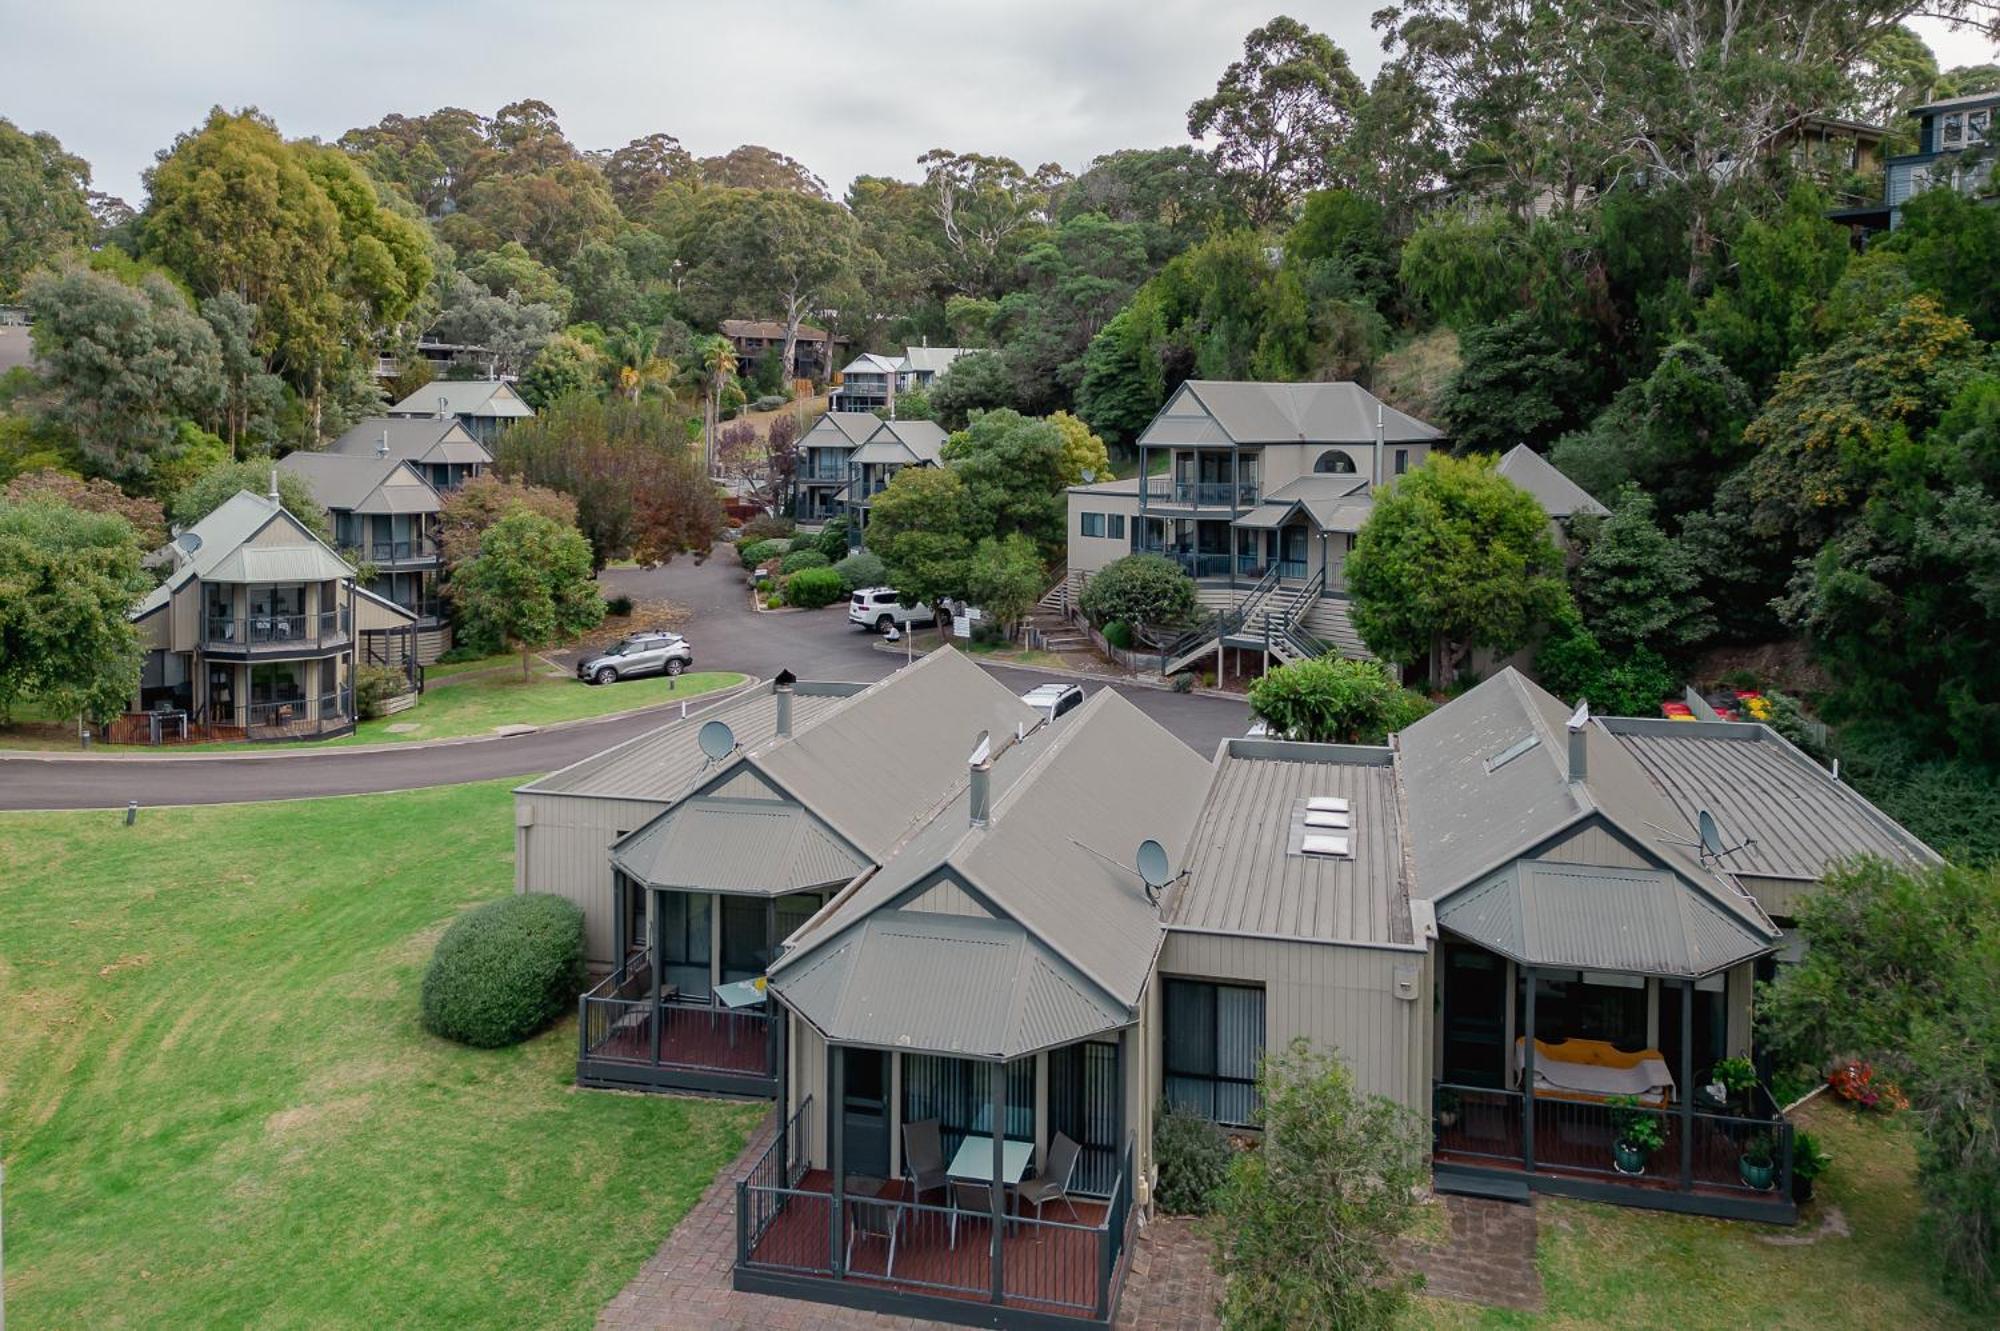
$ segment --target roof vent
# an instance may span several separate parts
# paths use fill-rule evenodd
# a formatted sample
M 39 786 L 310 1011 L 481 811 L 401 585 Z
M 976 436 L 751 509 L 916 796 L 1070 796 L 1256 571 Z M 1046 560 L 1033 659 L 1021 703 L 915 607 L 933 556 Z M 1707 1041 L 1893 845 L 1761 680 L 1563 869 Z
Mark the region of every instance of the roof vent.
M 390 450 L 388 432 L 385 427 L 381 432 L 378 442 L 376 451 L 378 458 L 388 458 Z
M 990 809 L 991 745 L 988 731 L 981 731 L 969 759 L 969 822 L 972 827 L 984 827 L 989 823 Z
M 780 738 L 791 738 L 793 725 L 793 685 L 796 678 L 788 671 L 782 671 L 773 681 L 773 692 L 775 703 L 775 735 Z
M 1587 700 L 1582 700 L 1578 705 L 1566 724 L 1568 747 L 1568 778 L 1571 783 L 1582 783 L 1588 776 L 1587 739 L 1591 716 Z
M 1539 742 L 1539 737 L 1535 735 L 1528 735 L 1516 741 L 1486 760 L 1485 769 L 1489 774 L 1498 770 L 1510 762 L 1535 748 Z
M 1352 841 L 1354 813 L 1347 798 L 1331 796 L 1315 796 L 1294 801 L 1289 840 L 1289 853 L 1296 855 L 1353 859 Z
M 1311 834 L 1306 836 L 1301 843 L 1301 854 L 1326 858 L 1352 858 L 1351 841 L 1348 836 L 1336 835 Z

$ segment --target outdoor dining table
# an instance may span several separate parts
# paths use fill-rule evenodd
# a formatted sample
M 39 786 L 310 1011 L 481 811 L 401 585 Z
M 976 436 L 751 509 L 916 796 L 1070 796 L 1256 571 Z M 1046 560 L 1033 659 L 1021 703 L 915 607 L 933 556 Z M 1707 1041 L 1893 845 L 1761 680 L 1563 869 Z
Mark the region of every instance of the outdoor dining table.
M 988 1183 L 992 1182 L 993 1144 L 991 1137 L 973 1135 L 964 1138 L 946 1171 L 952 1180 L 974 1183 Z M 1007 1207 L 1012 1211 L 1014 1190 L 1024 1179 L 1034 1148 L 1033 1143 L 1007 1140 L 1002 1143 L 1002 1174 L 1000 1180 L 1007 1192 Z
M 717 1002 L 732 1012 L 751 1007 L 762 1006 L 766 1000 L 766 991 L 762 977 L 715 985 L 712 991 Z M 730 1047 L 734 1049 L 736 1042 L 736 1023 L 730 1022 L 728 1036 Z

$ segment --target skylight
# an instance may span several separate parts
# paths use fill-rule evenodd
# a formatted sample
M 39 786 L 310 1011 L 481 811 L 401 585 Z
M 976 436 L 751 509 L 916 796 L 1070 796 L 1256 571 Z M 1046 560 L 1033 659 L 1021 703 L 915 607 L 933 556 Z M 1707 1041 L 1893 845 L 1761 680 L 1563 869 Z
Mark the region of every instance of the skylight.
M 1520 739 L 1486 760 L 1486 771 L 1490 773 L 1498 770 L 1513 760 L 1530 751 L 1539 744 L 1539 737 L 1531 734 Z
M 1301 853 L 1311 856 L 1346 858 L 1351 857 L 1350 840 L 1347 836 L 1339 836 L 1319 834 L 1310 834 L 1305 836 L 1301 844 Z
M 1333 796 L 1317 796 L 1307 798 L 1307 810 L 1314 813 L 1325 812 L 1347 814 L 1350 810 L 1349 802 L 1346 798 Z
M 1344 812 L 1326 812 L 1309 810 L 1304 819 L 1304 825 L 1309 828 L 1348 829 L 1351 825 L 1350 816 Z

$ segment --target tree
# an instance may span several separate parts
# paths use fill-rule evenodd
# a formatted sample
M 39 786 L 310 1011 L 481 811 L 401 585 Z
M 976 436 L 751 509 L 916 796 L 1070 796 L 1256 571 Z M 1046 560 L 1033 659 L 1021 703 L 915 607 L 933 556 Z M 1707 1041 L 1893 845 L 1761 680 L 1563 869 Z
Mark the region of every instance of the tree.
M 1249 221 L 1260 226 L 1274 222 L 1308 191 L 1328 185 L 1336 146 L 1351 123 L 1354 110 L 1365 94 L 1344 53 L 1332 40 L 1282 15 L 1249 33 L 1244 42 L 1244 57 L 1228 66 L 1213 93 L 1188 108 L 1187 133 L 1196 140 L 1213 138 L 1216 167 L 1233 182 Z
M 1382 663 L 1327 656 L 1290 663 L 1268 672 L 1251 685 L 1249 699 L 1252 714 L 1266 721 L 1274 734 L 1290 739 L 1315 743 L 1378 744 L 1390 731 L 1401 729 L 1429 709 L 1427 701 L 1405 690 Z
M 26 501 L 0 500 L 0 716 L 29 701 L 54 714 L 102 717 L 124 710 L 137 690 L 143 649 L 128 612 L 149 583 L 140 566 L 140 552 L 129 524 L 114 514 L 85 512 L 42 497 Z
M 1638 646 L 1622 657 L 1605 649 L 1572 604 L 1558 608 L 1533 660 L 1536 679 L 1552 693 L 1573 702 L 1587 700 L 1599 715 L 1646 716 L 1656 715 L 1661 702 L 1680 693 L 1683 678 L 1657 652 Z
M 1768 222 L 1752 217 L 1732 244 L 1734 282 L 1715 291 L 1701 309 L 1695 322 L 1701 338 L 1727 366 L 1759 393 L 1817 343 L 1812 324 L 1814 314 L 1835 287 L 1852 254 L 1847 232 L 1826 220 L 1827 198 L 1808 182 L 1793 186 L 1780 216 Z
M 1559 435 L 1579 424 L 1590 397 L 1587 368 L 1553 336 L 1536 316 L 1524 311 L 1465 336 L 1461 342 L 1462 366 L 1442 397 L 1455 448 L 1498 452 L 1523 441 L 1541 452 Z
M 519 510 L 537 513 L 562 526 L 575 527 L 578 507 L 574 498 L 554 490 L 510 480 L 489 472 L 469 479 L 443 497 L 437 538 L 447 574 L 454 572 L 477 554 L 485 531 L 506 514 Z
M 720 402 L 725 390 L 734 378 L 738 367 L 738 359 L 733 344 L 726 338 L 714 335 L 705 339 L 699 346 L 702 391 L 704 403 L 704 433 L 705 463 L 709 471 L 713 473 Z
M 1703 643 L 1714 631 L 1714 621 L 1707 615 L 1708 601 L 1696 592 L 1700 580 L 1689 552 L 1666 535 L 1654 522 L 1652 499 L 1633 485 L 1617 495 L 1610 517 L 1578 524 L 1586 548 L 1572 578 L 1577 605 L 1598 641 L 1619 654 L 1644 646 L 1666 657 L 1675 657 Z
M 46 467 L 16 474 L 4 488 L 4 500 L 18 505 L 36 501 L 65 505 L 80 512 L 117 516 L 128 523 L 141 550 L 152 551 L 167 541 L 168 533 L 163 507 L 157 500 L 127 495 L 116 486 L 102 479 L 85 479 L 64 471 Z
M 937 148 L 918 158 L 925 171 L 923 193 L 944 240 L 949 290 L 968 295 L 996 294 L 1012 254 L 1046 219 L 1051 194 L 1066 178 L 1058 165 L 1046 164 L 1031 173 L 1011 158 Z
M 150 275 L 137 290 L 114 278 L 74 268 L 61 274 L 40 274 L 29 282 L 28 302 L 34 317 L 33 338 L 44 381 L 53 398 L 47 416 L 74 435 L 89 469 L 132 488 L 143 488 L 180 449 L 179 420 L 212 414 L 222 399 L 222 361 L 214 332 L 188 308 L 185 297 L 162 276 Z
M 1004 358 L 996 351 L 974 351 L 960 357 L 933 381 L 929 402 L 935 419 L 948 429 L 963 428 L 973 415 L 986 410 L 1011 406 L 1013 386 Z
M 439 309 L 429 330 L 444 340 L 485 349 L 489 355 L 488 369 L 501 376 L 519 374 L 561 327 L 561 314 L 554 306 L 526 301 L 512 290 L 502 297 L 489 294 L 462 273 L 452 272 L 442 278 Z
M 708 469 L 686 446 L 640 453 L 634 460 L 635 468 L 628 475 L 633 501 L 632 557 L 644 565 L 668 564 L 676 554 L 687 553 L 705 556 L 720 535 L 724 514 Z
M 1016 531 L 1003 538 L 982 537 L 966 561 L 964 576 L 966 599 L 977 606 L 1011 638 L 1046 587 L 1044 565 L 1034 542 L 1024 534 Z
M 1122 557 L 1099 569 L 1085 584 L 1078 605 L 1090 622 L 1101 629 L 1115 621 L 1165 632 L 1174 631 L 1193 622 L 1201 612 L 1195 584 L 1175 562 L 1161 555 L 1140 553 Z
M 997 302 L 976 302 L 984 307 L 985 334 L 1000 348 L 1010 377 L 1010 398 L 1016 406 L 1039 411 L 1067 401 L 1082 373 L 1082 357 L 1091 339 L 1114 316 L 1148 273 L 1145 237 L 1140 226 L 1112 222 L 1097 214 L 1083 214 L 1047 231 L 1019 257 L 1015 287 Z M 947 306 L 948 315 L 976 303 L 957 296 Z
M 1092 432 L 1084 421 L 1066 412 L 1058 411 L 1046 418 L 1055 427 L 1061 438 L 1062 455 L 1061 466 L 1066 485 L 1075 485 L 1110 478 L 1111 466 L 1104 441 Z
M 2000 1302 L 2000 1026 L 2000 871 L 1941 865 L 1913 870 L 1873 859 L 1835 866 L 1799 906 L 1797 924 L 1807 946 L 1801 963 L 1780 967 L 1775 982 L 1760 987 L 1756 1012 L 1765 1043 L 1789 1061 L 1821 1072 L 1835 1060 L 1862 1059 L 1874 1065 L 1879 1081 L 1893 1081 L 1907 1097 L 1921 1134 L 1917 1154 L 1917 1184 L 1924 1203 L 1928 1245 L 1940 1259 L 1946 1284 L 1968 1302 L 1985 1310 Z
M 591 548 L 579 532 L 532 511 L 516 508 L 503 516 L 482 535 L 478 554 L 461 566 L 453 580 L 454 603 L 467 618 L 521 653 L 523 678 L 529 675 L 532 652 L 569 641 L 602 621 L 605 602 L 592 581 Z
M 1210 230 L 1241 222 L 1212 156 L 1186 144 L 1157 149 L 1124 149 L 1099 157 L 1060 193 L 1055 214 L 1060 223 L 1088 213 L 1098 213 L 1114 222 L 1135 225 L 1141 229 L 1150 266 L 1159 265 L 1200 240 Z
M 87 248 L 98 229 L 89 204 L 90 167 L 83 159 L 64 151 L 56 137 L 45 132 L 27 133 L 0 117 L 0 299 L 18 299 L 30 273 L 38 267 L 57 265 Z
M 933 605 L 965 594 L 966 560 L 973 547 L 970 498 L 956 468 L 908 467 L 900 469 L 873 501 L 867 536 L 869 549 L 883 560 L 890 582 L 907 602 Z
M 1035 541 L 1049 563 L 1061 557 L 1066 516 L 1065 440 L 1061 429 L 1052 421 L 1027 418 L 1007 408 L 977 414 L 966 428 L 949 437 L 941 454 L 963 482 L 973 535 L 1002 537 L 1020 531 Z
M 832 201 L 785 189 L 741 190 L 706 190 L 695 195 L 676 233 L 690 296 L 718 319 L 745 302 L 756 310 L 775 310 L 786 329 L 782 352 L 786 379 L 796 378 L 796 347 L 801 323 L 850 272 L 857 258 L 857 228 L 848 212 Z
M 2000 338 L 2000 294 L 1991 278 L 2000 263 L 2000 221 L 1990 208 L 1954 189 L 1933 189 L 1916 194 L 1901 207 L 1898 227 L 1883 238 L 1880 253 L 1896 255 L 1914 288 L 1934 295 L 1945 312 L 1964 318 L 1983 339 Z
M 701 159 L 699 166 L 701 179 L 708 185 L 731 189 L 787 191 L 818 199 L 830 198 L 825 183 L 800 162 L 784 154 L 760 145 L 740 145 L 723 155 Z
M 242 490 L 259 495 L 269 494 L 274 473 L 280 504 L 326 544 L 333 545 L 332 525 L 326 510 L 316 501 L 309 482 L 299 475 L 273 467 L 267 459 L 231 462 L 207 471 L 175 493 L 167 503 L 167 514 L 177 526 L 186 527 L 200 521 Z
M 462 252 L 496 248 L 510 241 L 520 243 L 532 257 L 553 270 L 563 270 L 590 242 L 614 240 L 624 220 L 601 175 L 589 161 L 569 160 L 538 167 L 531 165 L 481 177 L 466 193 L 463 208 L 436 223 L 440 236 Z
M 602 358 L 592 346 L 565 332 L 552 337 L 538 350 L 519 380 L 517 386 L 524 400 L 539 412 L 565 396 L 587 389 L 600 378 Z
M 1561 557 L 1549 533 L 1549 518 L 1533 497 L 1496 473 L 1491 459 L 1440 456 L 1383 488 L 1346 564 L 1356 629 L 1374 653 L 1393 662 L 1426 661 L 1430 680 L 1441 684 L 1469 665 L 1472 651 L 1485 647 L 1503 653 L 1517 649 L 1566 602 Z
M 645 213 L 659 191 L 671 183 L 690 180 L 699 172 L 694 159 L 675 136 L 662 132 L 634 140 L 605 156 L 601 163 L 601 169 L 612 195 L 628 217 L 636 219 Z
M 1273 1331 L 1286 1327 L 1388 1328 L 1397 1325 L 1418 1281 L 1396 1262 L 1398 1242 L 1416 1220 L 1417 1197 L 1426 1175 L 1426 1143 L 1415 1115 L 1386 1097 L 1361 1094 L 1338 1054 L 1318 1052 L 1301 1038 L 1282 1053 L 1265 1057 L 1258 1073 L 1262 1138 L 1257 1148 L 1237 1153 L 1219 1197 L 1220 1239 L 1213 1260 L 1227 1284 L 1221 1310 L 1223 1325 L 1235 1331 Z
M 256 348 L 256 310 L 232 291 L 224 291 L 201 302 L 200 315 L 215 335 L 221 366 L 219 403 L 213 421 L 218 435 L 227 441 L 232 451 L 272 443 L 278 436 L 285 407 L 284 381 L 266 371 Z
M 558 323 L 569 322 L 573 295 L 555 271 L 538 261 L 517 241 L 508 241 L 495 249 L 471 256 L 460 268 L 464 275 L 490 295 L 503 298 L 513 293 L 523 302 L 545 304 L 557 310 Z

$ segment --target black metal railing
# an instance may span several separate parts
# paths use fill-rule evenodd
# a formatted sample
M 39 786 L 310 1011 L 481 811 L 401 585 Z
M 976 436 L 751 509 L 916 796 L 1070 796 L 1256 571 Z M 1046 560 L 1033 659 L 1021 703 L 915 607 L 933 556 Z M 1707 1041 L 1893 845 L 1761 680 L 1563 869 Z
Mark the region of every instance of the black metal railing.
M 781 1208 L 776 1201 L 776 1192 L 793 1188 L 800 1182 L 813 1155 L 814 1129 L 813 1098 L 809 1093 L 789 1120 L 782 1122 L 770 1145 L 737 1183 L 739 1252 L 753 1248 L 764 1237 Z
M 350 696 L 342 690 L 313 697 L 305 696 L 247 704 L 246 725 L 250 732 L 312 733 L 345 725 L 352 715 Z
M 252 613 L 246 616 L 210 615 L 205 622 L 205 642 L 212 647 L 245 646 L 253 648 L 315 645 L 322 642 L 343 640 L 349 635 L 349 619 L 346 607 L 314 614 Z
M 407 540 L 373 541 L 365 546 L 363 552 L 370 562 L 380 564 L 432 559 L 439 553 L 436 541 L 427 537 Z
M 637 952 L 579 1000 L 579 1058 L 764 1077 L 772 1074 L 768 1013 L 760 1009 L 730 1009 L 708 1001 L 681 997 L 671 990 L 656 994 L 650 951 Z
M 1277 570 L 1273 567 L 1228 611 L 1218 613 L 1183 633 L 1162 648 L 1160 654 L 1160 671 L 1163 675 L 1174 664 L 1199 647 L 1240 631 L 1253 615 L 1262 601 L 1278 584 Z
M 1221 481 L 1190 481 L 1160 477 L 1146 479 L 1145 498 L 1182 506 L 1232 508 L 1247 508 L 1257 506 L 1261 497 L 1260 485 L 1255 480 Z

